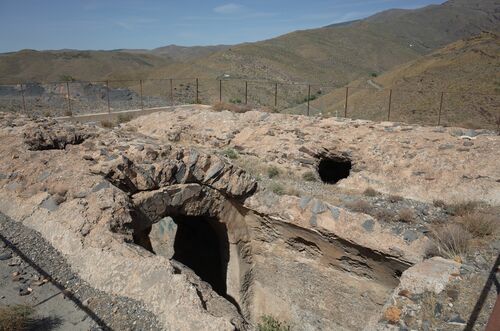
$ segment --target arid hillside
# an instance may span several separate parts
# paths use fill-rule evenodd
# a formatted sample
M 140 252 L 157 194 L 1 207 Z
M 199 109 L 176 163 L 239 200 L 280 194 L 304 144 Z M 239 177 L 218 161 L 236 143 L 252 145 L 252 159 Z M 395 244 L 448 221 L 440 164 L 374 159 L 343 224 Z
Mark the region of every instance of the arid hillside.
M 160 72 L 167 74 L 188 77 L 216 77 L 224 73 L 234 77 L 269 79 L 281 81 L 305 81 L 344 84 L 363 75 L 375 72 L 382 72 L 396 65 L 406 62 L 459 39 L 479 33 L 483 30 L 498 30 L 499 19 L 496 13 L 499 4 L 491 0 L 449 1 L 441 5 L 434 5 L 414 10 L 392 10 L 380 13 L 366 19 L 343 25 L 294 32 L 275 38 L 261 42 L 238 45 L 182 66 L 173 65 Z
M 414 10 L 390 10 L 359 21 L 316 29 L 298 31 L 264 41 L 231 46 L 195 47 L 186 48 L 173 46 L 162 47 L 151 51 L 136 51 L 89 52 L 70 51 L 32 52 L 25 51 L 0 55 L 0 75 L 3 81 L 38 80 L 53 80 L 65 75 L 81 80 L 99 80 L 108 78 L 169 77 L 198 77 L 204 79 L 217 79 L 226 74 L 233 78 L 268 79 L 282 82 L 297 81 L 325 82 L 343 85 L 362 76 L 375 72 L 379 73 L 428 53 L 453 41 L 479 33 L 483 30 L 495 30 L 499 27 L 498 4 L 493 0 L 451 1 Z M 207 93 L 215 93 L 215 87 L 209 87 Z
M 500 50 L 499 35 L 494 33 L 483 33 L 477 36 L 455 42 L 419 59 L 397 67 L 377 77 L 366 76 L 349 84 L 348 117 L 378 120 L 383 120 L 387 118 L 389 95 L 392 88 L 391 119 L 415 123 L 437 124 L 442 91 L 443 98 L 441 124 L 475 127 L 496 127 L 496 121 L 500 114 Z M 327 113 L 344 115 L 346 88 L 340 88 L 312 102 L 312 106 Z

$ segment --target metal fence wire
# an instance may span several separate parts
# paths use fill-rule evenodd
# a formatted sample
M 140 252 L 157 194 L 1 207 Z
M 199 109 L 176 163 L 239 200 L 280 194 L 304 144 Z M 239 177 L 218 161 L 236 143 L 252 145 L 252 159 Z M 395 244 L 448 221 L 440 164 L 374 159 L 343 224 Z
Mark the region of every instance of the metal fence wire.
M 333 84 L 316 84 L 260 80 L 224 78 L 212 79 L 186 78 L 149 79 L 90 81 L 30 82 L 10 84 L 0 84 L 0 111 L 11 111 L 43 116 L 71 116 L 81 114 L 160 108 L 186 104 L 205 104 L 226 103 L 246 105 L 252 108 L 266 108 L 271 111 L 294 114 L 330 116 L 379 121 L 393 121 L 429 125 L 436 125 L 478 127 L 497 129 L 500 124 L 500 93 L 487 94 L 470 92 L 466 93 L 450 91 L 385 89 L 374 84 L 369 87 L 359 87 L 353 86 L 343 87 Z

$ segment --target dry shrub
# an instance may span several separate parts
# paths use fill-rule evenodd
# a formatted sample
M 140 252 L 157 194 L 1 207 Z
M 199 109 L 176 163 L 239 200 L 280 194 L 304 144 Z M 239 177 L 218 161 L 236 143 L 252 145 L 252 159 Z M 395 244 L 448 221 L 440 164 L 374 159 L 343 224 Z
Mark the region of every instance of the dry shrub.
M 437 228 L 431 231 L 432 238 L 434 239 L 434 245 L 429 248 L 429 253 L 433 255 L 439 255 L 446 258 L 455 259 L 458 257 L 465 257 L 469 247 L 469 242 L 472 237 L 471 233 L 466 230 L 462 225 L 453 223 L 448 223 Z
M 274 182 L 269 185 L 269 189 L 274 193 L 278 195 L 284 195 L 286 192 L 285 187 L 283 187 L 283 185 Z
M 369 187 L 365 189 L 363 193 L 365 196 L 372 197 L 377 196 L 379 193 L 374 189 L 370 187 Z
M 220 111 L 227 110 L 236 113 L 244 113 L 253 109 L 250 106 L 246 105 L 235 104 L 231 103 L 219 102 L 212 106 L 212 110 L 216 111 Z
M 387 308 L 384 313 L 384 319 L 390 323 L 393 324 L 397 324 L 399 321 L 401 316 L 402 310 L 395 306 L 391 306 Z
M 377 220 L 388 221 L 392 221 L 396 219 L 397 219 L 396 214 L 390 210 L 386 209 L 380 209 L 375 212 L 374 216 Z
M 307 171 L 302 175 L 302 179 L 306 181 L 313 182 L 317 181 L 316 175 L 311 171 Z
M 280 174 L 280 170 L 275 166 L 270 166 L 268 169 L 267 173 L 269 178 L 271 178 L 278 177 Z
M 129 114 L 119 114 L 117 117 L 118 123 L 125 123 L 131 121 L 133 118 L 133 116 Z
M 398 220 L 402 222 L 405 222 L 410 223 L 414 221 L 416 216 L 414 210 L 410 208 L 404 208 L 398 211 Z
M 114 123 L 111 121 L 107 120 L 103 120 L 100 122 L 102 127 L 105 128 L 112 128 L 114 127 Z
M 32 307 L 25 305 L 15 305 L 13 306 L 0 306 L 0 330 L 10 331 L 19 330 L 24 330 L 28 329 L 32 321 L 31 317 L 35 311 Z
M 458 222 L 462 224 L 466 230 L 470 232 L 474 237 L 484 237 L 493 234 L 500 224 L 500 220 L 497 216 L 476 211 L 468 213 L 457 218 Z
M 356 201 L 351 201 L 347 203 L 346 202 L 346 207 L 356 212 L 369 213 L 372 208 L 372 206 L 367 201 L 363 200 L 354 200 Z
M 456 216 L 462 216 L 471 213 L 477 209 L 480 205 L 480 203 L 476 201 L 465 201 L 446 206 L 446 212 L 450 214 Z
M 274 317 L 269 315 L 265 315 L 261 317 L 261 321 L 258 325 L 258 331 L 290 331 L 291 328 L 286 322 L 280 321 Z
M 398 195 L 390 195 L 389 197 L 389 201 L 393 203 L 399 202 L 403 200 L 403 197 Z
M 446 203 L 442 200 L 438 200 L 440 199 L 436 200 L 433 200 L 433 205 L 438 208 L 444 208 L 446 207 Z

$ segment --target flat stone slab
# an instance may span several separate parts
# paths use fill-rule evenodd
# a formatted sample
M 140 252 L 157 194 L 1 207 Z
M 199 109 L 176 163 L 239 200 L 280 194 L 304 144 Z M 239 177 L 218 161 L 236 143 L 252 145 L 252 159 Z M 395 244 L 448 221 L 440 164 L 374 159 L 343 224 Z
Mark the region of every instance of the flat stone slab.
M 458 275 L 460 272 L 460 264 L 454 261 L 445 259 L 440 257 L 434 257 L 424 261 L 406 270 L 403 274 L 401 278 L 400 288 L 408 290 L 412 293 L 419 294 L 429 291 L 438 294 L 444 289 L 454 274 Z

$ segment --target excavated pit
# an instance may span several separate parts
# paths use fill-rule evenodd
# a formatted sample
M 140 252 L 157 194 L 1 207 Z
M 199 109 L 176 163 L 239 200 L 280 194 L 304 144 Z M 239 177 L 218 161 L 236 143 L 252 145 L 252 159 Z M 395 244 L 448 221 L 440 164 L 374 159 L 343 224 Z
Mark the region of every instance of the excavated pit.
M 350 159 L 343 157 L 334 157 L 324 157 L 320 159 L 317 166 L 317 170 L 321 180 L 325 183 L 330 184 L 334 184 L 343 179 L 349 177 L 352 166 L 352 163 Z
M 214 291 L 223 297 L 227 297 L 227 268 L 229 260 L 229 247 L 226 226 L 215 219 L 202 217 L 195 217 L 182 216 L 173 218 L 177 228 L 174 241 L 174 253 L 172 258 L 193 270 L 201 279 L 210 284 Z

